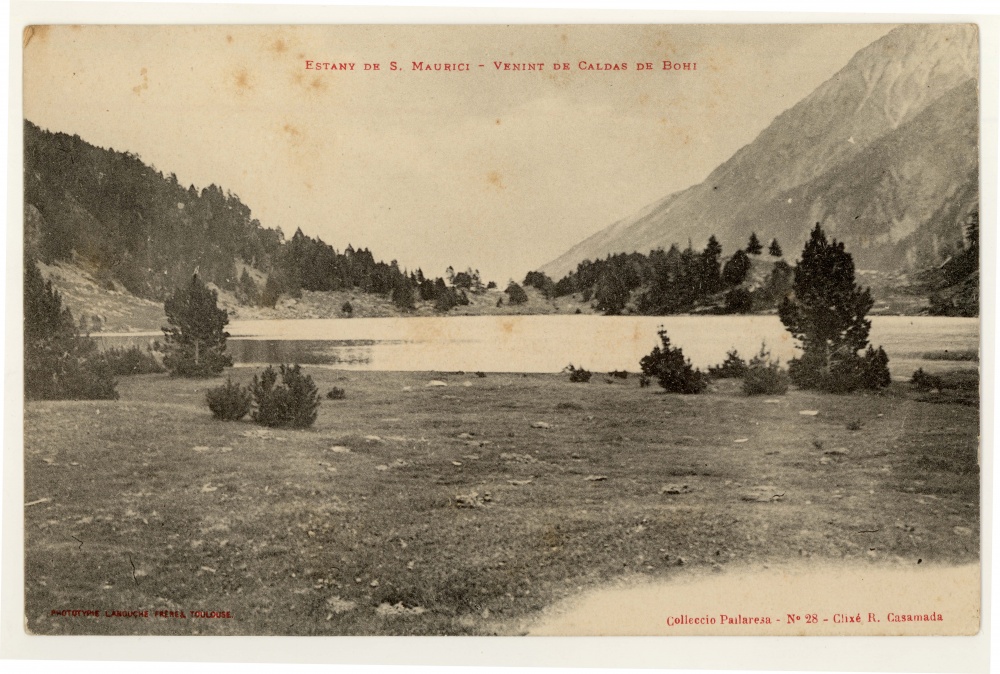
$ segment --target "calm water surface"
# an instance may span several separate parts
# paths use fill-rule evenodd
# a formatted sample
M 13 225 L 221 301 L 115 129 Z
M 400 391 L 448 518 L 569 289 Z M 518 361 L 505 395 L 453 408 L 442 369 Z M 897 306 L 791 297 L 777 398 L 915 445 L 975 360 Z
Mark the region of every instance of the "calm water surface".
M 658 343 L 657 328 L 663 324 L 673 344 L 681 347 L 693 364 L 703 368 L 721 362 L 729 349 L 736 348 L 744 357 L 754 354 L 765 341 L 774 355 L 784 361 L 795 355 L 794 344 L 776 316 L 703 316 L 621 317 L 572 315 L 564 316 L 501 316 L 272 320 L 234 321 L 227 327 L 232 336 L 228 346 L 238 365 L 291 362 L 361 370 L 557 372 L 570 363 L 595 371 L 625 370 L 638 371 L 638 361 Z M 930 351 L 978 349 L 979 342 L 979 320 L 974 318 L 873 316 L 870 342 L 884 347 L 890 357 L 890 367 L 895 377 L 909 377 L 918 365 L 930 370 L 957 366 L 951 362 L 922 360 L 921 355 Z M 161 333 L 144 333 L 140 335 L 96 335 L 104 346 L 132 343 L 144 344 Z

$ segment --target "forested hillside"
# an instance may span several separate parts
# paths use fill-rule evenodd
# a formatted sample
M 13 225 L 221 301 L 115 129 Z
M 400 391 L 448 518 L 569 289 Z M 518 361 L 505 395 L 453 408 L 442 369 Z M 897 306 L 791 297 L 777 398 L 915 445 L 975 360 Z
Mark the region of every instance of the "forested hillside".
M 160 302 L 196 270 L 204 280 L 232 293 L 243 303 L 273 306 L 281 295 L 298 296 L 302 290 L 317 291 L 351 290 L 386 295 L 399 309 L 408 310 L 421 300 L 431 302 L 442 312 L 464 303 L 464 288 L 446 284 L 442 278 L 425 278 L 421 270 L 402 271 L 396 262 L 381 262 L 367 249 L 348 246 L 344 253 L 298 229 L 288 242 L 279 229 L 264 228 L 238 196 L 214 184 L 202 189 L 181 185 L 174 174 L 166 175 L 143 162 L 136 154 L 95 147 L 75 135 L 48 132 L 25 120 L 25 241 L 28 254 L 45 263 L 73 262 L 110 290 L 118 284 L 135 296 Z

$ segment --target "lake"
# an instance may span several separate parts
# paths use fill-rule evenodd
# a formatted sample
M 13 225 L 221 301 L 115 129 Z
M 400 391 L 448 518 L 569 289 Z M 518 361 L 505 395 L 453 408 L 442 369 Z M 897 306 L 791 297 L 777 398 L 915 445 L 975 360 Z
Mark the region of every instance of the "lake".
M 638 372 L 638 361 L 658 343 L 657 328 L 663 324 L 673 344 L 681 348 L 694 365 L 703 368 L 721 362 L 732 347 L 746 358 L 757 352 L 764 340 L 774 356 L 785 362 L 796 354 L 794 344 L 776 316 L 638 316 L 549 315 L 543 316 L 499 316 L 262 320 L 233 321 L 229 326 L 229 348 L 238 366 L 291 362 L 343 369 L 433 371 L 558 372 L 571 363 L 599 373 L 618 369 Z M 979 320 L 975 318 L 912 316 L 872 316 L 871 343 L 883 346 L 890 357 L 890 369 L 895 378 L 908 378 L 918 366 L 930 371 L 977 364 L 922 359 L 924 352 L 979 349 Z M 148 343 L 153 338 L 162 340 L 162 333 L 94 334 L 103 347 Z

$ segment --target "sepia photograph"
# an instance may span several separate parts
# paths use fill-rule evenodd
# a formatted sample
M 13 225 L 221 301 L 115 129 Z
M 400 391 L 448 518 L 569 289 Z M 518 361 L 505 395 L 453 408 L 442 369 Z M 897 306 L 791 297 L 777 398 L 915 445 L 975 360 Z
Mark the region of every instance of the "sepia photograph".
M 387 636 L 972 636 L 981 628 L 980 27 L 975 23 L 774 23 L 640 24 L 30 25 L 23 32 L 22 136 L 23 194 L 23 267 L 8 274 L 23 294 L 23 626 L 30 635 Z

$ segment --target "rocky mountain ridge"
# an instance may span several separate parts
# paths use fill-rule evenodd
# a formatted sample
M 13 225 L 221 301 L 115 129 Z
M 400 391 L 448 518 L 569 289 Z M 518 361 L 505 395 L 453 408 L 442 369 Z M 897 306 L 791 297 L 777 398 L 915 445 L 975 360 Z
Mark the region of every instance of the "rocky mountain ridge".
M 941 263 L 963 240 L 962 222 L 978 204 L 978 30 L 970 24 L 915 24 L 900 26 L 856 54 L 844 68 L 800 102 L 777 117 L 759 136 L 712 172 L 704 182 L 672 194 L 597 233 L 540 269 L 557 279 L 585 259 L 598 259 L 612 253 L 650 250 L 691 239 L 697 245 L 714 233 L 727 252 L 743 246 L 751 230 L 768 240 L 776 235 L 789 252 L 800 249 L 814 223 L 821 222 L 829 233 L 846 242 L 860 266 L 887 272 Z

